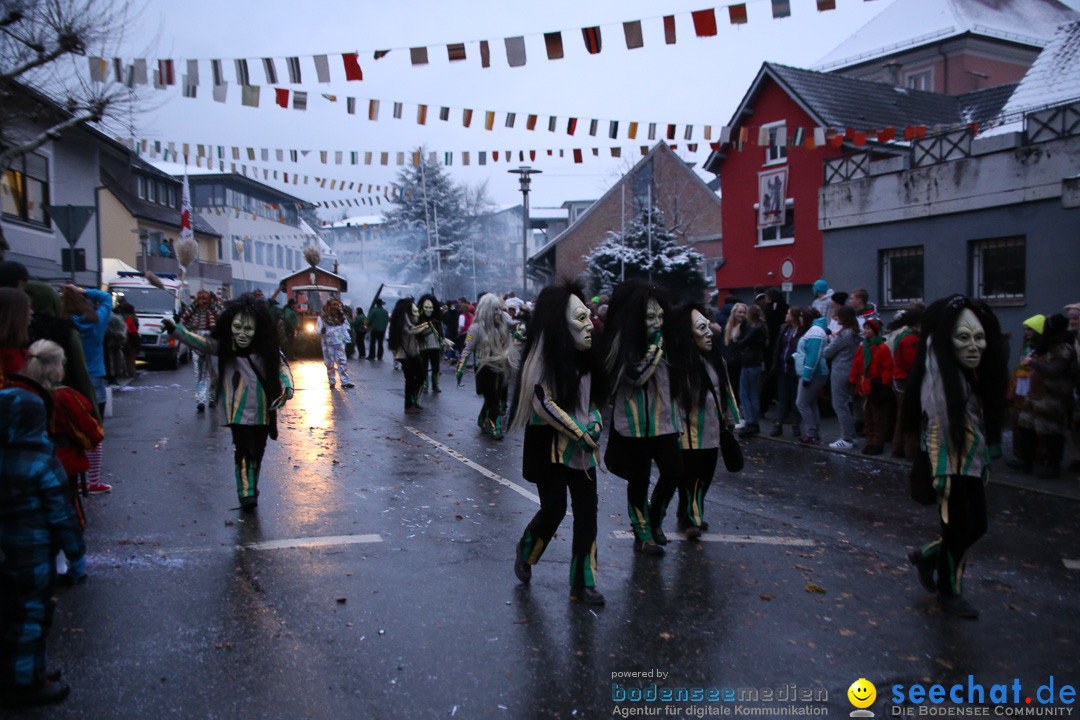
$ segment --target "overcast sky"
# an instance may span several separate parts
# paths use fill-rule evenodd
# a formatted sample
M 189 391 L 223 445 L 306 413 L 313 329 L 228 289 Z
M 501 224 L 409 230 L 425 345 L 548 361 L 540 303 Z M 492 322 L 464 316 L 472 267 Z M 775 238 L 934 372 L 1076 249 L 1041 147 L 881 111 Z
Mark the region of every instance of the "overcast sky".
M 518 180 L 506 170 L 518 166 L 517 151 L 537 150 L 537 161 L 528 163 L 544 172 L 533 180 L 533 206 L 556 206 L 565 200 L 598 198 L 636 159 L 648 122 L 678 124 L 681 155 L 700 164 L 708 154 L 702 126 L 712 124 L 714 135 L 727 122 L 764 60 L 808 68 L 892 1 L 837 0 L 835 11 L 817 12 L 814 0 L 791 0 L 791 17 L 774 21 L 768 0 L 748 2 L 748 24 L 730 26 L 725 5 L 717 5 L 717 36 L 695 38 L 690 12 L 710 7 L 699 0 L 550 0 L 530 4 L 500 0 L 395 0 L 386 2 L 325 0 L 240 2 L 227 0 L 150 0 L 119 51 L 124 57 L 173 58 L 178 82 L 188 59 L 201 59 L 198 98 L 182 98 L 179 87 L 146 93 L 158 108 L 129 119 L 138 139 L 262 148 L 328 150 L 331 164 L 320 165 L 315 151 L 304 166 L 257 162 L 248 165 L 373 185 L 392 182 L 398 171 L 394 154 L 422 145 L 439 154 L 454 152 L 453 177 L 472 186 L 487 181 L 488 193 L 499 205 L 519 202 Z M 275 57 L 280 87 L 308 91 L 307 111 L 278 108 L 259 58 Z M 241 106 L 233 59 L 249 58 L 251 84 L 263 85 L 259 109 Z M 333 165 L 334 151 L 380 152 L 390 152 L 391 167 Z M 225 105 L 211 100 L 210 58 L 221 58 L 230 93 Z M 360 196 L 302 185 L 290 185 L 288 191 L 312 202 Z M 527 60 L 523 67 L 509 68 L 503 38 L 524 35 Z M 642 20 L 644 48 L 627 50 L 621 23 Z M 562 30 L 565 58 L 548 61 L 542 34 Z M 358 52 L 363 81 L 345 82 L 341 53 Z M 587 55 L 580 28 L 600 25 L 603 51 Z M 331 85 L 316 83 L 313 55 L 330 55 Z M 304 85 L 289 85 L 284 57 L 300 56 Z M 664 44 L 662 15 L 676 16 L 677 43 Z M 427 46 L 431 64 L 412 67 L 408 47 Z M 465 42 L 467 60 L 449 64 L 446 44 Z M 683 125 L 693 123 L 698 154 L 684 153 Z M 491 68 L 481 68 L 478 42 L 491 42 Z M 491 163 L 490 152 L 513 150 L 514 163 Z M 366 119 L 369 99 L 381 101 L 378 122 Z M 417 104 L 429 105 L 427 125 L 416 123 Z M 628 122 L 641 122 L 637 141 L 626 139 Z M 620 120 L 618 140 L 607 139 L 609 120 Z M 484 130 L 485 111 L 496 111 L 495 130 Z M 357 115 L 346 114 L 345 97 L 357 97 Z M 524 129 L 529 112 L 541 116 L 535 131 Z M 576 135 L 566 135 L 566 118 L 579 117 Z M 471 128 L 462 127 L 462 109 L 475 110 Z M 567 159 L 547 159 L 546 149 L 566 149 Z M 573 164 L 571 149 L 584 148 L 585 162 Z M 507 112 L 517 112 L 515 129 L 503 128 Z M 597 137 L 588 137 L 588 120 L 600 119 Z M 558 132 L 547 132 L 547 117 L 558 116 Z M 476 165 L 479 150 L 490 154 L 487 167 Z M 451 107 L 449 122 L 438 120 L 440 106 Z M 402 119 L 393 119 L 393 102 L 403 102 Z M 624 148 L 622 160 L 609 157 L 612 145 Z M 374 61 L 373 50 L 393 49 L 387 57 Z M 461 166 L 460 152 L 470 151 L 472 165 Z M 337 104 L 323 99 L 321 93 L 337 94 Z

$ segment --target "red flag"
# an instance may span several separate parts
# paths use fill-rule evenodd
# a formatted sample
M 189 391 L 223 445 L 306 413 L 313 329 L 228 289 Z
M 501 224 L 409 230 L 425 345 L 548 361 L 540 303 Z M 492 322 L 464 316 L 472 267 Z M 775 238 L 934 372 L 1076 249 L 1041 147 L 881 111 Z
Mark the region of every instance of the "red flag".
M 729 13 L 729 19 L 731 24 L 743 24 L 747 23 L 747 9 L 745 3 L 731 5 L 728 7 Z
M 182 205 L 180 225 L 180 240 L 190 239 L 194 240 L 191 217 L 192 209 L 188 179 L 185 164 L 185 169 L 182 186 Z
M 569 135 L 573 135 L 576 129 L 577 118 L 568 118 L 567 133 Z
M 358 63 L 358 53 L 344 53 L 343 58 L 346 80 L 351 81 L 355 80 L 359 81 L 363 79 L 362 71 Z
M 289 90 L 281 88 L 275 88 L 276 98 L 276 104 L 284 108 L 288 108 Z
M 853 144 L 856 146 L 865 146 L 867 138 L 867 133 L 863 132 L 855 132 L 853 138 Z
M 676 44 L 676 32 L 675 19 L 673 15 L 668 15 L 663 17 L 663 23 L 665 35 L 665 44 Z
M 584 40 L 587 51 L 591 54 L 598 54 L 601 50 L 601 35 L 599 26 L 582 28 Z
M 895 127 L 886 127 L 879 131 L 878 136 L 879 141 L 886 142 L 893 140 L 895 137 Z
M 699 37 L 713 36 L 717 35 L 717 27 L 714 9 L 710 9 L 691 12 L 696 35 Z
M 835 147 L 842 147 L 844 140 L 844 135 L 838 133 L 829 138 L 829 144 Z
M 579 164 L 583 162 L 582 151 L 579 147 L 573 150 L 574 160 L 575 164 Z
M 529 152 L 529 156 L 531 161 L 535 161 L 536 155 L 536 151 L 534 150 L 530 150 Z

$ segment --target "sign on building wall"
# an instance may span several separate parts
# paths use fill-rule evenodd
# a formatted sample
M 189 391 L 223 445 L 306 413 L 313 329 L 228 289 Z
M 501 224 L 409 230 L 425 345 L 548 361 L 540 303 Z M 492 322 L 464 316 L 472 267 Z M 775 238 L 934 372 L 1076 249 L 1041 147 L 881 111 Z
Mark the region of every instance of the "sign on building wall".
M 785 203 L 788 168 L 784 167 L 777 169 L 759 172 L 758 228 L 778 226 L 783 226 L 785 218 Z

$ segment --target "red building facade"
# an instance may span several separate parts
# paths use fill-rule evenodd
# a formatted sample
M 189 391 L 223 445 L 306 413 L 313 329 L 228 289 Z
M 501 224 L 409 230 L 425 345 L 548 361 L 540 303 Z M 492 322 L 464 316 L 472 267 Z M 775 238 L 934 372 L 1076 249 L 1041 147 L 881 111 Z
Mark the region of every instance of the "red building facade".
M 822 185 L 822 166 L 826 159 L 839 156 L 842 149 L 830 146 L 808 148 L 804 146 L 764 147 L 758 144 L 759 127 L 775 128 L 782 124 L 789 141 L 800 127 L 811 138 L 816 123 L 806 110 L 766 73 L 759 76 L 756 86 L 744 102 L 742 116 L 752 120 L 748 139 L 739 151 L 737 141 L 725 146 L 720 173 L 721 195 L 723 200 L 722 223 L 725 263 L 716 271 L 716 286 L 722 297 L 730 292 L 760 284 L 770 286 L 790 282 L 797 286 L 810 284 L 822 276 L 822 233 L 818 226 L 818 192 Z M 760 173 L 786 169 L 785 216 L 786 228 L 758 228 L 759 183 Z M 733 126 L 732 137 L 738 138 L 741 126 Z

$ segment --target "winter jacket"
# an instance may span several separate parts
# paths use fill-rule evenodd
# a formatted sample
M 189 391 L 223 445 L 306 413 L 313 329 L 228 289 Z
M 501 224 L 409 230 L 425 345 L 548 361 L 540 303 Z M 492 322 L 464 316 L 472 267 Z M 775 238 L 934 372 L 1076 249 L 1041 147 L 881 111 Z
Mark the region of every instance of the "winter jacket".
M 740 337 L 733 343 L 739 356 L 740 366 L 750 368 L 761 367 L 764 362 L 767 350 L 768 340 L 767 328 L 764 323 L 756 324 L 746 323 L 741 330 Z
M 61 386 L 55 388 L 51 394 L 54 409 L 52 422 L 49 431 L 51 437 L 57 445 L 57 455 L 64 468 L 66 475 L 70 477 L 89 470 L 89 461 L 85 452 L 102 442 L 104 435 L 102 426 L 95 416 L 91 404 L 82 394 L 71 388 Z
M 70 562 L 82 559 L 86 550 L 75 508 L 67 501 L 68 482 L 62 466 L 55 454 L 55 447 L 46 434 L 46 404 L 35 392 L 19 387 L 7 387 L 0 391 L 0 559 L 0 569 L 5 574 L 35 568 L 45 574 L 58 549 L 63 550 Z
M 876 388 L 891 387 L 892 379 L 892 355 L 887 343 L 881 337 L 881 342 L 868 344 L 865 340 L 860 346 L 853 359 L 850 372 L 849 379 L 855 386 L 855 395 L 872 397 L 882 392 Z M 868 347 L 870 355 L 870 362 L 868 367 L 865 354 Z
M 827 321 L 822 317 L 814 320 L 810 328 L 799 338 L 795 352 L 792 356 L 795 364 L 795 371 L 801 380 L 807 382 L 818 376 L 827 376 L 830 372 L 823 352 L 827 341 L 827 335 L 825 330 Z
M 389 315 L 385 308 L 378 306 L 372 308 L 368 314 L 368 329 L 376 333 L 385 332 L 389 323 Z
M 539 452 L 541 444 L 549 462 L 583 470 L 594 467 L 598 464 L 598 450 L 590 445 L 585 438 L 587 434 L 597 445 L 602 429 L 602 418 L 600 412 L 589 400 L 591 389 L 591 376 L 587 373 L 580 378 L 578 408 L 563 408 L 556 403 L 549 389 L 543 385 L 536 385 L 532 400 L 533 415 L 527 428 L 525 442 L 531 450 L 535 447 Z M 525 478 L 535 482 L 539 478 Z
M 96 313 L 98 318 L 96 323 L 92 323 L 80 316 L 76 316 L 72 318 L 76 328 L 80 332 L 87 367 L 91 378 L 105 377 L 104 352 L 103 343 L 110 317 L 112 305 L 112 300 L 110 295 L 99 290 L 89 289 L 86 294 L 88 299 L 99 303 Z
M 905 381 L 913 364 L 920 340 L 919 332 L 912 328 L 905 328 L 894 340 L 892 344 L 893 364 L 893 381 Z
M 831 364 L 831 376 L 847 383 L 853 360 L 860 343 L 859 337 L 853 330 L 845 328 L 834 334 L 824 352 L 824 356 Z

